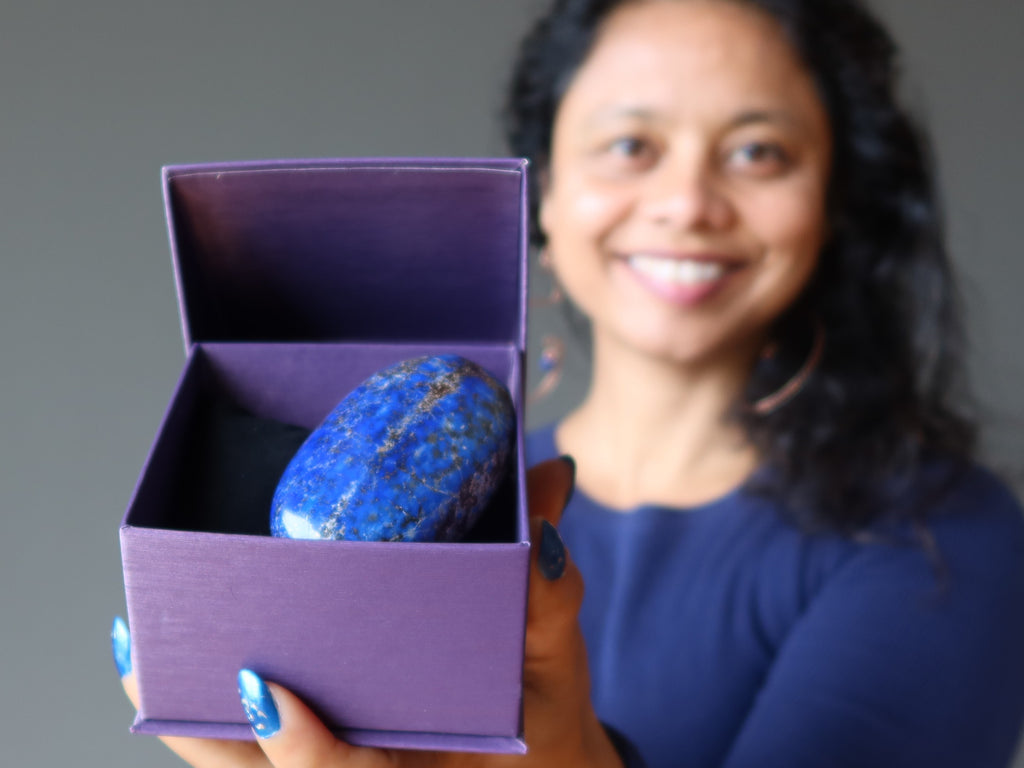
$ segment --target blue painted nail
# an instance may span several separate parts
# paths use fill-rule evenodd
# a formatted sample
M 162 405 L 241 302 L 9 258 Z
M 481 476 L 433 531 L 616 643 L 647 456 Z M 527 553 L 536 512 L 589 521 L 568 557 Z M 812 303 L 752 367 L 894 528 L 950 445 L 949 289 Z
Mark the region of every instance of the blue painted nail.
M 242 669 L 238 674 L 238 687 L 242 705 L 255 734 L 260 738 L 268 738 L 276 734 L 280 729 L 280 720 L 277 708 L 268 688 L 262 679 L 254 672 L 248 669 Z
M 111 631 L 111 642 L 114 661 L 119 674 L 122 678 L 132 672 L 132 663 L 129 631 L 126 622 L 119 616 L 115 616 Z
M 543 519 L 541 537 L 538 555 L 538 566 L 543 576 L 550 581 L 556 580 L 564 574 L 566 566 L 566 552 L 564 544 L 556 528 L 547 521 Z

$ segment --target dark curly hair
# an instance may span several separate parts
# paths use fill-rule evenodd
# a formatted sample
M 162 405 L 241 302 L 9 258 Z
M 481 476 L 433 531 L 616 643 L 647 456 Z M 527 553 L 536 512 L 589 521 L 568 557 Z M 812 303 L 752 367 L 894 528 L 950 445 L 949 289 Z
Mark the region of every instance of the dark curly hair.
M 929 505 L 919 493 L 927 464 L 939 457 L 948 470 L 965 466 L 975 446 L 975 424 L 961 412 L 969 401 L 962 367 L 963 341 L 958 299 L 946 250 L 928 143 L 896 98 L 897 49 L 887 32 L 859 0 L 739 0 L 774 17 L 813 78 L 830 120 L 835 152 L 828 193 L 829 236 L 815 273 L 801 296 L 772 329 L 778 352 L 755 368 L 743 398 L 733 412 L 771 471 L 758 474 L 757 490 L 781 499 L 797 523 L 807 528 L 856 533 L 888 515 L 922 521 Z M 559 0 L 524 39 L 508 92 L 504 118 L 510 148 L 543 172 L 548 164 L 553 125 L 559 102 L 590 49 L 605 17 L 620 4 L 644 0 Z M 798 395 L 773 412 L 761 415 L 748 405 L 781 387 L 806 361 L 818 333 L 825 339 L 822 357 Z M 539 246 L 545 239 L 537 224 L 537 172 L 533 173 L 532 239 Z M 917 503 L 905 504 L 913 487 Z M 937 473 L 949 482 L 953 471 Z

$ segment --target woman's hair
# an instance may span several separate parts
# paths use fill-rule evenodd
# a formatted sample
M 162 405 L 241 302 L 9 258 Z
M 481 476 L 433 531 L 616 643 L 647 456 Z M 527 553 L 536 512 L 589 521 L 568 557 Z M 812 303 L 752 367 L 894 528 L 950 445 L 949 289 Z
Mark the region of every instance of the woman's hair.
M 859 0 L 729 0 L 757 8 L 774 17 L 810 74 L 829 116 L 833 139 L 833 164 L 828 193 L 828 237 L 816 271 L 802 295 L 773 327 L 774 354 L 757 365 L 734 415 L 762 455 L 769 472 L 759 473 L 758 489 L 782 500 L 796 521 L 806 527 L 856 533 L 886 514 L 921 518 L 926 504 L 903 504 L 910 487 L 919 487 L 926 458 L 942 457 L 959 466 L 974 452 L 975 426 L 958 412 L 966 401 L 958 302 L 946 250 L 927 141 L 896 99 L 897 50 L 890 36 Z M 533 161 L 532 238 L 537 245 L 545 240 L 537 225 L 538 178 L 548 166 L 553 124 L 560 101 L 610 11 L 630 0 L 559 0 L 524 39 L 510 85 L 504 117 L 511 150 Z M 818 333 L 825 339 L 821 359 L 799 393 L 771 413 L 758 414 L 749 405 L 782 387 L 806 361 Z

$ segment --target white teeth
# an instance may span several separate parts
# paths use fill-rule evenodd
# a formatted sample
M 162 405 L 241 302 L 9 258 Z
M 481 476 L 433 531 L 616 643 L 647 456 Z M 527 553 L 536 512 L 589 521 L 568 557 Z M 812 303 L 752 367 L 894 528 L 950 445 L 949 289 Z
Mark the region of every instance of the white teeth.
M 631 256 L 628 260 L 631 267 L 638 272 L 660 282 L 691 286 L 701 285 L 713 282 L 721 278 L 726 273 L 726 267 L 719 263 L 703 261 L 687 260 L 679 260 L 642 256 Z

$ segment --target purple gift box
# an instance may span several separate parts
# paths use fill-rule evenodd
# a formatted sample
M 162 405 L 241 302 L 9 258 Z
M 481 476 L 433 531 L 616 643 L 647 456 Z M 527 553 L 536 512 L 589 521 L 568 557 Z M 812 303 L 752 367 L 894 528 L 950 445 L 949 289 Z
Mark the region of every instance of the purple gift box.
M 522 451 L 523 377 L 526 311 L 526 163 L 519 160 L 345 159 L 178 166 L 163 169 L 164 194 L 188 359 L 120 529 L 127 606 L 140 698 L 135 733 L 252 739 L 236 690 L 236 671 L 247 666 L 300 694 L 339 735 L 359 745 L 522 753 L 522 669 L 529 557 Z M 224 396 L 257 416 L 312 428 L 352 389 L 375 370 L 406 357 L 453 352 L 478 362 L 509 387 L 518 415 L 518 448 L 505 539 L 480 543 L 376 543 L 290 540 L 182 528 L 183 512 L 175 504 L 197 408 Z

